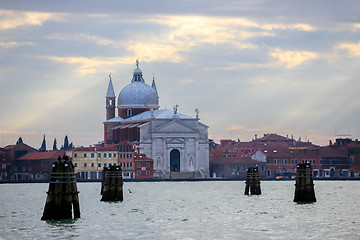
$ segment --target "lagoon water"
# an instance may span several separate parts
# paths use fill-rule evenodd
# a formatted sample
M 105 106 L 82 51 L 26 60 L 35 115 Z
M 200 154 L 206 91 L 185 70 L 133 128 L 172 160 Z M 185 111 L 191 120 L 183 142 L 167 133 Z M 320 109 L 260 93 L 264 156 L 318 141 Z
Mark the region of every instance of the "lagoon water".
M 208 181 L 206 182 L 124 182 L 124 201 L 115 203 L 100 202 L 100 183 L 78 183 L 81 213 L 81 218 L 76 220 L 58 221 L 40 221 L 44 209 L 48 184 L 35 183 L 31 184 L 0 184 L 0 239 L 184 239 L 329 239 L 360 239 L 360 181 L 315 181 L 316 203 L 308 204 L 293 203 L 294 191 L 294 181 L 265 181 L 261 183 L 262 195 L 258 196 L 244 196 L 245 183 L 241 181 Z

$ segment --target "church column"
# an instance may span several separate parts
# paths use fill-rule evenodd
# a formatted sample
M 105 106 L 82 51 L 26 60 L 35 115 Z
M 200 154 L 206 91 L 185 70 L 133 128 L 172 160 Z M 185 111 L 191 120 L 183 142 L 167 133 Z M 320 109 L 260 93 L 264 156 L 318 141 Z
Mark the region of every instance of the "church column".
M 199 143 L 199 139 L 197 136 L 195 139 L 195 160 L 196 158 L 195 163 L 196 161 L 194 168 L 196 169 L 194 170 L 199 170 L 201 166 L 200 165 L 200 161 L 199 156 L 200 156 L 199 152 L 200 150 Z
M 166 142 L 166 138 L 164 137 L 160 138 L 162 139 L 163 153 L 162 165 L 162 169 L 165 171 L 169 171 L 170 168 L 169 163 L 170 159 L 169 161 L 169 152 L 167 148 Z
M 157 165 L 157 160 L 155 148 L 156 144 L 156 138 L 152 137 L 151 140 L 151 156 L 153 160 L 154 171 L 155 170 L 159 170 L 159 167 L 161 167 Z

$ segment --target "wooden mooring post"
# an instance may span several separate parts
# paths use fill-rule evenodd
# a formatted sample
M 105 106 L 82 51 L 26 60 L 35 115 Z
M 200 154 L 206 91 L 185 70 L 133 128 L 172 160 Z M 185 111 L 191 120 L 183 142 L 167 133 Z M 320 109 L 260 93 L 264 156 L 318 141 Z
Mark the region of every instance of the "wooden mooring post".
M 295 187 L 295 191 L 294 202 L 316 202 L 313 180 L 312 172 L 312 168 L 310 163 L 306 163 L 302 164 L 298 164 L 297 166 L 297 170 Z
M 76 183 L 76 179 L 74 171 L 74 166 L 71 161 L 69 161 L 67 156 L 64 155 L 62 159 L 59 155 L 58 160 L 52 164 L 52 172 L 50 177 L 49 188 L 47 193 L 47 197 L 43 214 L 41 220 L 49 220 L 68 219 L 72 219 L 72 208 L 74 211 L 74 218 L 80 218 L 80 210 L 77 186 Z
M 251 195 L 261 195 L 260 180 L 259 173 L 257 165 L 256 167 L 252 167 L 248 168 L 247 173 L 245 191 L 245 195 L 249 195 L 249 190 Z
M 102 196 L 101 201 L 123 201 L 123 187 L 122 170 L 120 166 L 110 166 L 107 168 L 103 169 L 101 193 Z

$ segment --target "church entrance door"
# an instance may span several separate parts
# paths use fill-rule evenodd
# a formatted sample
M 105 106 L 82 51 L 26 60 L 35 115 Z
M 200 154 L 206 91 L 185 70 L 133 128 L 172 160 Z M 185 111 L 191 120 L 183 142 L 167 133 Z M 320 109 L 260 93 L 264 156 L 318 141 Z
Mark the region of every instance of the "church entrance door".
M 170 156 L 170 171 L 173 172 L 180 172 L 180 154 L 179 150 L 175 149 L 173 149 L 172 151 L 171 149 Z

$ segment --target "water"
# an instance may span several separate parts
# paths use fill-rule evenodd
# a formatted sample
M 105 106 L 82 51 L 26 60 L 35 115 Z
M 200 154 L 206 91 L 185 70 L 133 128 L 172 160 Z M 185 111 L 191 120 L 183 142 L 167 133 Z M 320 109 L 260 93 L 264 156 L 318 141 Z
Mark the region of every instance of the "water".
M 294 192 L 294 182 L 280 181 L 267 181 L 261 183 L 262 195 L 258 196 L 244 196 L 245 183 L 238 181 L 228 182 L 152 182 L 124 183 L 124 201 L 116 203 L 100 202 L 100 183 L 78 183 L 81 212 L 81 218 L 76 220 L 56 221 L 40 221 L 45 203 L 48 184 L 0 184 L 0 239 L 185 239 L 328 239 L 360 239 L 360 210 L 359 206 L 360 192 L 360 182 L 348 181 L 315 181 L 316 203 L 308 204 L 298 204 L 293 202 Z

